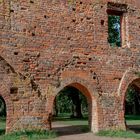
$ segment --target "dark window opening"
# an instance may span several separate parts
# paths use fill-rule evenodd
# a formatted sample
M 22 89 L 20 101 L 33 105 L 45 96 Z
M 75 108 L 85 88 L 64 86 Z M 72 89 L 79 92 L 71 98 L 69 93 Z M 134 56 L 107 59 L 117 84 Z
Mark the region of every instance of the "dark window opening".
M 114 3 L 109 2 L 107 6 L 108 6 L 107 12 L 108 14 L 108 44 L 109 42 L 110 46 L 117 47 L 121 47 L 122 45 L 123 43 L 124 45 L 124 28 L 121 26 L 124 26 L 124 20 L 123 16 L 125 12 L 126 14 L 127 10 L 127 5 L 124 4 Z
M 121 47 L 122 42 L 121 31 L 121 16 L 119 15 L 114 15 L 108 14 L 108 41 L 111 46 L 114 46 Z

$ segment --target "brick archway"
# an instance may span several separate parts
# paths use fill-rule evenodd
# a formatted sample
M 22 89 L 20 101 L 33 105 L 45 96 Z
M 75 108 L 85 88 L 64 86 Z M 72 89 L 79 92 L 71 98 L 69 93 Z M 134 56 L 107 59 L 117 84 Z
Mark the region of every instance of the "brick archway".
M 130 84 L 134 81 L 138 79 L 140 79 L 139 74 L 139 72 L 140 70 L 136 69 L 132 68 L 134 69 L 128 69 L 124 74 L 121 80 L 118 90 L 118 96 L 122 97 L 121 98 L 121 101 L 124 102 L 126 94 L 126 92 Z
M 138 69 L 134 69 L 135 68 L 131 69 L 128 69 L 124 74 L 121 80 L 118 90 L 118 96 L 120 99 L 120 101 L 121 111 L 122 109 L 121 114 L 121 121 L 125 129 L 126 129 L 125 114 L 125 100 L 127 91 L 130 85 L 134 83 L 134 81 L 138 81 L 140 82 L 139 72 L 140 70 Z
M 93 132 L 97 132 L 99 128 L 98 127 L 98 112 L 97 108 L 96 95 L 94 95 L 91 87 L 90 84 L 86 83 L 88 82 L 84 80 L 79 78 L 70 78 L 66 79 L 62 81 L 61 82 L 61 86 L 57 89 L 56 89 L 54 98 L 53 99 L 52 105 L 51 105 L 53 109 L 54 100 L 55 98 L 59 93 L 59 92 L 65 88 L 65 87 L 69 86 L 74 87 L 80 91 L 81 91 L 82 94 L 86 97 L 88 104 L 89 112 L 88 110 L 89 114 L 89 122 L 90 130 Z
M 11 125 L 12 119 L 14 119 L 13 116 L 13 112 L 14 110 L 12 101 L 10 95 L 10 90 L 8 90 L 9 88 L 5 85 L 0 85 L 0 95 L 3 99 L 5 101 L 6 107 L 6 115 L 7 113 L 6 120 L 6 133 L 11 131 L 12 127 L 12 123 Z

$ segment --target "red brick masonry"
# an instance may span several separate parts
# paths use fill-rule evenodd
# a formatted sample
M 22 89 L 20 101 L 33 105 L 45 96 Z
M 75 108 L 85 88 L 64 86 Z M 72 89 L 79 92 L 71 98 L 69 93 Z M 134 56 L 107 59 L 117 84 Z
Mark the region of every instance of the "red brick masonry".
M 6 132 L 24 129 L 49 129 L 48 115 L 52 112 L 54 97 L 66 86 L 73 86 L 80 90 L 87 98 L 89 105 L 89 121 L 92 131 L 96 132 L 100 130 L 113 129 L 125 129 L 124 116 L 124 101 L 126 90 L 131 83 L 135 83 L 139 88 L 140 73 L 140 11 L 138 1 L 134 0 L 39 0 L 0 0 L 0 94 L 5 100 L 7 108 Z M 122 45 L 120 48 L 116 47 L 111 47 L 108 41 L 108 16 L 107 11 L 109 7 L 112 10 L 118 11 L 123 13 L 121 28 L 122 36 Z

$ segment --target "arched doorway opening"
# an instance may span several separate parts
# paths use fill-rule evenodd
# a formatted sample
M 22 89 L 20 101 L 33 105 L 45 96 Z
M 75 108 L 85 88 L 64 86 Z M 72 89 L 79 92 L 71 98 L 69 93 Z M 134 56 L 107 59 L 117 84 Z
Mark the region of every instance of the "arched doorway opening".
M 57 131 L 61 135 L 67 135 L 71 134 L 84 133 L 90 131 L 94 131 L 92 128 L 94 127 L 93 124 L 97 126 L 95 122 L 96 122 L 96 117 L 93 121 L 94 114 L 92 114 L 93 106 L 92 104 L 94 99 L 87 89 L 85 87 L 78 83 L 75 83 L 71 84 L 67 85 L 69 86 L 64 86 L 57 94 L 54 100 L 54 108 L 53 115 L 54 115 L 53 119 L 52 128 Z M 97 115 L 96 111 L 98 110 L 95 110 L 95 114 Z M 95 128 L 95 132 L 96 130 L 98 128 Z M 95 104 L 94 107 L 96 106 Z M 93 122 L 94 120 L 94 124 Z
M 68 86 L 70 87 L 65 87 L 64 89 L 60 91 L 58 95 L 56 96 L 55 100 L 54 109 L 54 113 L 53 111 L 54 116 L 59 117 L 57 116 L 62 116 L 66 117 L 67 116 L 73 119 L 73 118 L 77 118 L 81 119 L 85 117 L 86 115 L 87 117 L 88 110 L 88 106 L 86 97 L 77 89 L 73 87 Z
M 5 101 L 1 95 L 0 97 L 0 136 L 5 134 L 6 130 L 6 115 L 7 117 L 6 110 L 6 105 Z
M 131 130 L 137 133 L 140 133 L 140 78 L 137 79 L 132 82 L 129 85 L 126 92 L 125 97 L 124 108 L 125 106 L 125 118 L 126 128 L 129 130 Z

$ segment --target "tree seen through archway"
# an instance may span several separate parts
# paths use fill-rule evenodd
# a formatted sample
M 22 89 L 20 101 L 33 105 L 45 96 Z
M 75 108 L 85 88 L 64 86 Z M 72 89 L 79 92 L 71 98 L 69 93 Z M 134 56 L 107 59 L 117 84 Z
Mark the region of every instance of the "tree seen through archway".
M 62 90 L 59 93 L 56 97 L 55 99 L 54 106 L 53 117 L 54 115 L 54 122 L 57 123 L 57 122 L 62 125 L 63 123 L 64 127 L 66 124 L 67 126 L 68 127 L 63 130 L 65 131 L 69 130 L 68 134 L 69 133 L 71 132 L 76 133 L 80 133 L 89 131 L 89 127 L 88 116 L 89 118 L 88 111 L 88 105 L 86 97 L 77 89 L 77 88 L 69 86 L 67 87 L 66 87 Z M 61 126 L 61 130 L 63 129 Z M 66 131 L 65 133 L 67 133 Z
M 6 104 L 3 98 L 0 96 L 0 135 L 4 135 L 5 134 L 6 122 Z
M 72 118 L 83 118 L 88 112 L 88 106 L 87 101 L 84 95 L 77 89 L 73 87 L 65 87 L 59 94 L 56 98 L 55 100 L 54 113 L 55 116 L 59 116 L 61 114 L 69 114 L 69 117 Z
M 134 84 L 130 86 L 129 87 L 126 94 L 125 101 L 125 113 L 126 123 L 127 129 L 130 129 L 136 132 L 139 132 L 140 134 L 140 88 L 138 87 Z

